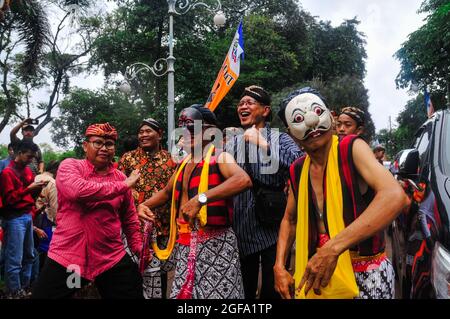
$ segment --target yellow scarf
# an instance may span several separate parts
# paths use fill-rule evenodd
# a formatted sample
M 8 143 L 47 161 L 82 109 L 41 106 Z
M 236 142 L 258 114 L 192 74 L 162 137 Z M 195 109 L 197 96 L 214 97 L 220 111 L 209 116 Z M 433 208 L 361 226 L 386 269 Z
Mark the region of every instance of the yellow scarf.
M 334 237 L 345 228 L 343 217 L 343 202 L 340 176 L 338 162 L 338 138 L 334 136 L 329 154 L 326 171 L 326 190 L 327 202 L 326 207 L 327 213 L 326 215 L 330 238 Z M 309 187 L 309 177 L 310 157 L 307 156 L 304 162 L 299 184 L 297 210 L 298 215 L 296 233 L 296 271 L 294 276 L 295 282 L 295 287 L 297 288 L 304 274 L 308 260 L 308 242 Z M 295 299 L 350 299 L 358 296 L 359 292 L 356 282 L 353 270 L 349 251 L 348 250 L 340 255 L 335 271 L 327 287 L 321 289 L 321 295 L 316 295 L 312 288 L 305 297 L 304 286 L 300 292 L 296 288 Z
M 170 256 L 172 252 L 175 245 L 176 239 L 176 220 L 177 208 L 175 195 L 176 189 L 176 184 L 180 175 L 188 161 L 191 159 L 191 154 L 184 159 L 176 173 L 173 185 L 172 193 L 169 238 L 168 244 L 166 249 L 160 249 L 155 241 L 152 243 L 152 247 L 156 256 L 161 260 L 167 260 Z M 208 151 L 206 155 L 201 173 L 199 186 L 198 191 L 199 194 L 206 192 L 208 190 L 209 168 L 210 161 L 214 150 L 214 146 L 211 146 Z M 200 221 L 200 225 L 203 227 L 207 224 L 207 205 L 203 205 L 200 210 L 198 217 Z

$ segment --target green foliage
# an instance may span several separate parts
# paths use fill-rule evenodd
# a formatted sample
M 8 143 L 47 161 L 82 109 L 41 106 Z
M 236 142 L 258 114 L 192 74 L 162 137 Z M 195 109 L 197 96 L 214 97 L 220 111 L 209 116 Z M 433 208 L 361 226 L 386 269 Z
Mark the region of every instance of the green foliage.
M 326 81 L 327 80 L 337 76 L 350 75 L 363 79 L 365 75 L 365 63 L 364 61 L 367 57 L 364 47 L 366 43 L 364 35 L 356 29 L 360 22 L 355 18 L 351 20 L 347 20 L 338 27 L 335 28 L 331 26 L 330 22 L 321 22 L 312 26 L 312 35 L 313 57 L 312 62 L 311 73 L 312 77 L 318 77 Z
M 419 94 L 416 98 L 409 100 L 405 108 L 398 116 L 397 119 L 398 127 L 390 132 L 386 130 L 378 134 L 378 139 L 387 146 L 387 152 L 392 156 L 399 152 L 401 150 L 406 149 L 411 147 L 413 142 L 414 136 L 419 127 L 427 120 L 427 112 L 423 94 Z M 445 107 L 445 96 L 442 92 L 441 94 L 433 94 L 432 97 L 433 104 L 436 111 Z
M 44 165 L 46 165 L 51 161 L 58 161 L 60 162 L 67 158 L 82 158 L 82 156 L 77 156 L 76 152 L 73 150 L 60 152 L 51 150 L 52 151 L 49 151 L 43 152 L 43 157 Z
M 7 145 L 0 144 L 0 159 L 4 159 L 8 157 L 8 152 Z
M 51 161 L 61 161 L 67 158 L 77 158 L 77 154 L 74 150 L 64 151 L 54 151 L 50 144 L 46 143 L 40 143 L 39 146 L 41 150 L 44 163 L 46 165 Z
M 47 36 L 49 33 L 49 24 L 45 10 L 42 2 L 35 0 L 29 0 L 27 1 L 11 1 L 11 7 L 10 14 L 7 14 L 5 23 L 0 23 L 0 33 L 8 32 L 10 28 L 17 31 L 19 37 L 25 45 L 25 55 L 21 65 L 22 75 L 26 78 L 30 76 L 36 75 L 38 67 L 39 59 L 41 53 L 48 40 Z
M 447 0 L 427 0 L 422 3 L 421 11 L 429 13 L 425 24 L 416 31 L 410 34 L 408 39 L 396 53 L 395 56 L 401 63 L 401 70 L 396 79 L 397 86 L 401 88 L 406 88 L 411 84 L 417 84 L 420 88 L 428 87 L 431 92 L 444 92 L 447 90 L 450 95 L 450 6 Z
M 135 136 L 139 125 L 144 116 L 141 108 L 131 103 L 121 94 L 113 90 L 92 91 L 83 89 L 74 89 L 66 99 L 62 101 L 60 108 L 61 116 L 53 121 L 53 126 L 52 139 L 60 147 L 68 148 L 74 145 L 74 149 L 78 157 L 83 157 L 83 151 L 81 147 L 84 138 L 84 133 L 87 127 L 92 124 L 108 122 L 118 130 L 119 138 L 123 138 L 127 136 Z M 121 154 L 123 146 L 119 144 L 116 153 Z
M 91 38 L 95 37 L 93 11 L 88 13 L 89 9 L 95 5 L 93 1 L 83 0 L 32 0 L 28 1 L 12 1 L 10 10 L 4 20 L 0 21 L 0 63 L 2 78 L 2 84 L 0 92 L 0 132 L 11 122 L 28 117 L 38 111 L 36 117 L 40 118 L 40 122 L 34 131 L 37 136 L 41 129 L 51 122 L 53 117 L 52 110 L 58 105 L 60 97 L 69 92 L 70 86 L 70 78 L 79 74 L 84 68 L 83 62 L 79 59 L 89 53 Z M 46 102 L 34 100 L 33 96 L 37 91 L 45 88 L 48 93 Z M 48 20 L 48 16 L 56 16 L 54 24 L 57 28 L 53 35 L 50 29 Z M 78 37 L 71 37 L 76 32 Z
M 397 88 L 407 88 L 413 84 L 421 90 L 427 88 L 430 93 L 435 111 L 444 108 L 446 103 L 450 106 L 450 3 L 446 0 L 425 0 L 422 4 L 419 12 L 427 14 L 426 23 L 420 28 L 409 35 L 408 39 L 396 53 L 395 57 L 401 62 L 401 69 L 396 79 Z M 379 138 L 385 142 L 388 147 L 387 151 L 392 155 L 403 149 L 411 147 L 415 131 L 426 121 L 426 108 L 423 94 L 419 93 L 417 97 L 409 101 L 397 119 L 398 127 L 391 132 L 384 131 L 379 133 Z M 447 102 L 445 97 L 447 93 Z

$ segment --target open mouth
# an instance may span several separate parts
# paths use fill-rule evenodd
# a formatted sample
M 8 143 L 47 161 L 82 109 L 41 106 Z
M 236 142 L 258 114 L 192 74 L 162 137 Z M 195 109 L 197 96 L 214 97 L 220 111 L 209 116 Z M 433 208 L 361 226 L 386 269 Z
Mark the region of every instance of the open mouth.
M 239 113 L 239 116 L 243 119 L 244 119 L 248 118 L 251 114 L 252 113 L 245 111 L 243 111 Z

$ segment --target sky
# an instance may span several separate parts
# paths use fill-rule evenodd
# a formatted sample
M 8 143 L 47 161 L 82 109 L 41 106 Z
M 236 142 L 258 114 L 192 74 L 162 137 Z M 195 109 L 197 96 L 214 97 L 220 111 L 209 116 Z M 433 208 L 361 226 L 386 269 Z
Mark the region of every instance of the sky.
M 395 79 L 400 69 L 400 63 L 393 58 L 394 53 L 400 48 L 402 43 L 406 41 L 408 35 L 418 29 L 423 23 L 424 15 L 416 14 L 423 0 L 300 0 L 303 9 L 322 20 L 330 20 L 333 26 L 337 26 L 347 19 L 357 18 L 361 23 L 358 29 L 366 35 L 366 49 L 367 53 L 365 85 L 369 92 L 370 111 L 377 131 L 384 128 L 389 128 L 389 117 L 391 117 L 393 127 L 395 127 L 395 120 L 398 114 L 404 107 L 409 99 L 413 98 L 404 90 L 396 90 Z M 101 74 L 94 76 L 80 77 L 73 80 L 72 85 L 84 88 L 95 89 L 100 87 L 103 82 Z M 34 140 L 38 143 L 48 142 L 57 149 L 51 141 L 51 125 L 47 125 Z M 9 144 L 9 132 L 11 127 L 7 127 L 0 134 L 0 144 Z M 42 92 L 35 97 L 39 100 L 45 100 L 48 93 Z

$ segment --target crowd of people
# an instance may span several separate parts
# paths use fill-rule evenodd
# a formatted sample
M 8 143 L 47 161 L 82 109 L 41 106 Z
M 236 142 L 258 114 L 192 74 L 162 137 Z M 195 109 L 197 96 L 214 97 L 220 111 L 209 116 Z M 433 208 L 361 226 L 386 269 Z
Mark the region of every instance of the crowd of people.
M 86 286 L 94 285 L 101 298 L 247 299 L 314 298 L 394 298 L 394 271 L 385 251 L 384 230 L 407 203 L 405 194 L 393 177 L 382 165 L 383 148 L 371 150 L 364 138 L 366 119 L 364 112 L 356 107 L 345 107 L 334 117 L 321 93 L 308 87 L 296 90 L 284 99 L 277 114 L 285 125 L 287 134 L 270 125 L 273 117 L 271 95 L 261 87 L 254 85 L 245 88 L 236 109 L 242 127 L 218 130 L 218 120 L 213 112 L 199 104 L 184 108 L 178 117 L 178 129 L 182 136 L 171 152 L 162 148 L 163 127 L 154 119 L 148 118 L 136 124 L 138 147 L 127 152 L 115 164 L 116 144 L 121 140 L 115 128 L 108 123 L 91 124 L 86 130 L 83 146 L 85 158 L 43 164 L 41 151 L 33 141 L 34 128 L 28 118 L 12 129 L 7 159 L 0 161 L 0 214 L 3 236 L 1 248 L 0 275 L 4 282 L 6 297 L 43 299 L 72 298 Z M 16 136 L 21 128 L 23 140 Z

